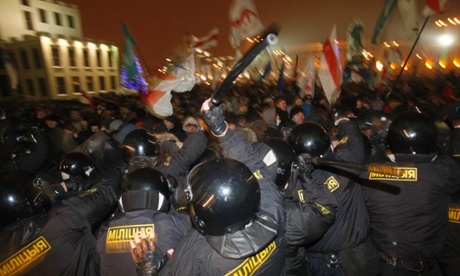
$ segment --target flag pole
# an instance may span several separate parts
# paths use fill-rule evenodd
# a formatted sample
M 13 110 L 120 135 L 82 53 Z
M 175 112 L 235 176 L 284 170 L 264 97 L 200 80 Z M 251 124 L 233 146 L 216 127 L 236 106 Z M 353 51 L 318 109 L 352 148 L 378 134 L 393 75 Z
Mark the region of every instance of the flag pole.
M 294 79 L 296 79 L 298 74 L 298 54 L 296 54 L 295 64 L 294 75 Z
M 422 27 L 415 40 L 413 45 L 405 61 L 402 66 L 400 71 L 395 81 L 392 86 L 392 89 L 390 90 L 390 94 L 391 92 L 395 87 L 397 83 L 398 83 L 405 68 L 418 41 L 426 25 L 429 18 L 429 16 L 427 16 Z
M 143 65 L 144 63 L 146 68 L 147 74 L 148 72 L 150 76 L 151 74 L 151 73 L 147 64 L 144 57 L 143 56 L 139 48 L 136 43 L 135 48 L 137 52 L 138 52 L 139 56 L 141 58 Z M 121 25 L 125 25 L 126 27 L 126 25 L 120 18 L 119 20 Z
M 151 75 L 151 73 L 148 65 L 138 46 L 136 46 L 136 49 L 142 61 L 145 65 L 146 70 L 149 75 Z

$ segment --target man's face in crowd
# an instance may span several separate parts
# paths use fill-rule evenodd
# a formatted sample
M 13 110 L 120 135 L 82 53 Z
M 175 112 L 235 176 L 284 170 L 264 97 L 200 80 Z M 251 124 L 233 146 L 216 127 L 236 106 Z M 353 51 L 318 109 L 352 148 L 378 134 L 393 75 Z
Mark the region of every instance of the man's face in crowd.
M 165 120 L 163 121 L 167 129 L 172 129 L 174 126 L 175 125 L 171 122 L 167 120 Z
M 195 133 L 198 129 L 196 125 L 192 124 L 188 124 L 184 127 L 186 128 L 186 132 L 191 133 Z
M 44 119 L 46 117 L 46 113 L 45 110 L 40 110 L 42 109 L 36 111 L 36 117 L 39 119 Z
M 47 120 L 45 122 L 47 126 L 51 129 L 55 128 L 58 124 L 58 123 L 57 121 Z
M 280 100 L 282 101 L 278 101 L 276 104 L 277 107 L 282 110 L 285 111 L 287 110 L 287 102 L 284 100 Z
M 292 117 L 292 122 L 293 120 L 296 124 L 300 124 L 304 122 L 305 117 L 303 112 L 299 112 Z
M 82 130 L 84 130 L 88 129 L 88 122 L 86 120 L 82 120 L 81 122 L 80 120 L 80 125 Z
M 95 133 L 93 132 L 97 132 L 101 129 L 98 128 L 100 127 L 96 125 L 92 125 L 90 129 L 91 131 L 91 132 Z

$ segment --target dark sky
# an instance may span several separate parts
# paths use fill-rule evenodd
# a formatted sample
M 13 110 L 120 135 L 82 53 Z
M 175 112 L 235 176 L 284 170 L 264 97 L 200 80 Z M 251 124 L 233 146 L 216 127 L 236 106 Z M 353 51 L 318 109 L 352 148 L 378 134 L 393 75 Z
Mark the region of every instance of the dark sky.
M 214 26 L 220 29 L 218 46 L 210 51 L 214 55 L 234 55 L 235 51 L 230 45 L 228 38 L 229 32 L 229 9 L 231 0 L 182 0 L 178 1 L 140 0 L 62 0 L 78 6 L 81 14 L 83 31 L 85 37 L 115 42 L 123 51 L 123 38 L 121 28 L 121 22 L 126 23 L 137 43 L 145 67 L 154 68 L 163 64 L 165 59 L 182 42 L 184 33 L 189 33 L 199 37 L 206 35 Z M 329 35 L 333 25 L 337 24 L 337 35 L 339 40 L 345 40 L 348 25 L 352 22 L 354 17 L 359 17 L 362 21 L 365 28 L 364 36 L 367 40 L 372 36 L 376 20 L 383 8 L 384 0 L 253 0 L 264 27 L 276 22 L 280 26 L 279 43 L 284 48 L 311 42 L 324 42 Z M 387 30 L 394 39 L 403 39 L 399 13 L 396 8 Z M 460 17 L 460 0 L 450 0 L 450 7 L 444 16 L 436 15 L 431 18 L 426 30 L 433 29 L 434 21 L 447 15 Z M 417 0 L 419 11 L 423 8 L 426 0 Z M 424 19 L 420 16 L 420 26 Z

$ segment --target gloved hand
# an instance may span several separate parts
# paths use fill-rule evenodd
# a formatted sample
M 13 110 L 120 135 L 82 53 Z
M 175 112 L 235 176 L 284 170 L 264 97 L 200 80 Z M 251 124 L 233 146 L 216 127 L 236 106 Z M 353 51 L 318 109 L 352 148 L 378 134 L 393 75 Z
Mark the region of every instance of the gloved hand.
M 302 153 L 296 157 L 296 159 L 298 167 L 298 174 L 301 181 L 305 183 L 312 179 L 312 173 L 315 169 L 314 165 L 312 163 L 312 158 L 309 154 L 305 153 Z
M 63 181 L 67 189 L 67 193 L 69 191 L 84 191 L 88 189 L 89 187 L 89 182 L 86 180 L 81 179 L 83 178 L 77 177 L 71 177 Z
M 138 275 L 146 276 L 149 275 L 157 275 L 166 262 L 170 257 L 172 253 L 164 252 L 160 252 L 156 250 L 153 238 L 154 229 L 150 227 L 150 233 L 149 237 L 146 237 L 145 228 L 141 228 L 141 239 L 138 232 L 134 236 L 135 241 L 130 241 L 131 247 L 131 254 L 134 261 L 136 265 L 136 270 Z M 169 251 L 173 251 L 172 249 Z
M 225 121 L 224 113 L 222 104 L 210 108 L 210 100 L 212 99 L 209 99 L 204 102 L 203 102 L 201 111 L 202 111 L 205 122 L 207 123 L 213 135 L 217 137 L 221 137 L 225 135 L 226 132 L 228 127 L 226 122 Z

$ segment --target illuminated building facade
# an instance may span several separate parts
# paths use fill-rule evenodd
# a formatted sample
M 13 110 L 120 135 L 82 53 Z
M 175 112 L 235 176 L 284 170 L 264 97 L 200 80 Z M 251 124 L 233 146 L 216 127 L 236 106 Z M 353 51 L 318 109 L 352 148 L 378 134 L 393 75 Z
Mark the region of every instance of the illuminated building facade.
M 76 6 L 53 0 L 3 0 L 0 4 L 0 47 L 3 57 L 0 63 L 0 94 L 1 98 L 20 97 L 34 99 L 69 99 L 81 97 L 81 89 L 91 93 L 99 93 L 107 91 L 117 91 L 119 87 L 119 51 L 117 46 L 113 43 L 97 41 L 83 37 L 79 10 Z M 15 70 L 16 76 L 12 76 L 7 66 L 8 60 L 12 61 L 12 65 Z M 5 61 L 5 55 L 10 56 Z M 14 85 L 17 78 L 17 87 Z

